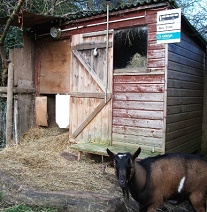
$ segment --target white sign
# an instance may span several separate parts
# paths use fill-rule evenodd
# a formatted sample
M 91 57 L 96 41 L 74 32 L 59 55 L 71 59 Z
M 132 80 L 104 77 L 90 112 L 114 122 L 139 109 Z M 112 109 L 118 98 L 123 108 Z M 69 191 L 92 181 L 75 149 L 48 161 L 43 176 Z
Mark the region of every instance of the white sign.
M 172 24 L 166 24 L 162 25 L 164 24 L 160 25 L 162 24 L 158 25 L 157 26 L 157 32 L 167 31 L 171 31 L 180 29 L 180 23 L 174 23 Z
M 181 9 L 179 8 L 180 9 L 167 10 L 158 12 L 157 15 L 157 33 L 156 40 L 157 38 L 157 43 L 169 43 L 180 42 L 180 38 L 181 32 L 180 34 L 181 28 Z
M 57 94 L 56 97 L 56 123 L 58 124 L 59 128 L 68 128 L 69 124 L 69 118 L 70 102 L 70 95 L 61 95 Z

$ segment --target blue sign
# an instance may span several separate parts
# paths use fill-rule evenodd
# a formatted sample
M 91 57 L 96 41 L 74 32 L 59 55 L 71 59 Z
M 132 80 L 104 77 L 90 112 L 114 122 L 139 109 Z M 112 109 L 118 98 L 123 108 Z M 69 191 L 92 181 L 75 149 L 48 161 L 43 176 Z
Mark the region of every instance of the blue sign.
M 167 32 L 157 33 L 157 34 L 156 38 L 158 43 L 163 41 L 169 42 L 172 41 L 180 42 L 181 33 L 179 32 L 175 32 L 171 31 L 173 32 Z

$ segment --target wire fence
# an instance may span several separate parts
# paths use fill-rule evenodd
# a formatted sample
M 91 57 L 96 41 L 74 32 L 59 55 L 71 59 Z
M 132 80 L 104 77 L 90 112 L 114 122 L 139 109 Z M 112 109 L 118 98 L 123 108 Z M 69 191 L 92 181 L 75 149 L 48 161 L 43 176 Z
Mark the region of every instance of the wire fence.
M 8 117 L 6 117 L 7 110 L 7 100 L 6 96 L 1 96 L 0 94 L 0 149 L 5 147 L 7 143 L 6 144 L 6 140 L 8 137 L 6 138 L 6 128 L 7 130 L 7 135 L 9 131 L 8 129 L 11 129 L 11 137 L 12 143 L 18 144 L 19 140 L 24 133 L 30 128 L 35 125 L 34 124 L 34 94 L 20 94 L 13 96 L 12 111 L 12 117 L 9 117 L 13 120 L 8 120 L 7 126 L 6 125 L 6 118 L 8 119 Z M 9 122 L 11 125 L 10 127 L 8 124 Z

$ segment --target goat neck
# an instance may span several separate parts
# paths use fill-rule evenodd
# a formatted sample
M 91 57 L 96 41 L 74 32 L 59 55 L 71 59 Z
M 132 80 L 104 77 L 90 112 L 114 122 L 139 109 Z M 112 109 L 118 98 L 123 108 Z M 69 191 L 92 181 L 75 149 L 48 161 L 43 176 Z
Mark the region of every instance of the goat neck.
M 139 163 L 138 161 L 134 161 L 134 165 L 135 167 L 133 168 L 134 172 L 133 170 L 134 174 L 132 175 L 134 175 L 132 183 L 135 183 L 139 191 L 141 191 L 145 188 L 146 182 L 146 178 L 147 176 L 145 168 L 140 164 Z M 134 180 L 137 179 L 139 180 Z

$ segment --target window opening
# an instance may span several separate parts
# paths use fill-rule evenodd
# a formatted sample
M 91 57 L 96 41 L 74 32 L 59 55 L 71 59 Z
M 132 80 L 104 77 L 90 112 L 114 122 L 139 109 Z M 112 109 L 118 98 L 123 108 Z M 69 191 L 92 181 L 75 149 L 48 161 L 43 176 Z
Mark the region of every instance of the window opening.
M 140 26 L 136 27 L 124 29 L 123 29 L 115 31 L 114 40 L 114 65 L 115 73 L 136 72 L 146 72 L 147 62 L 147 44 L 148 30 L 147 26 Z

